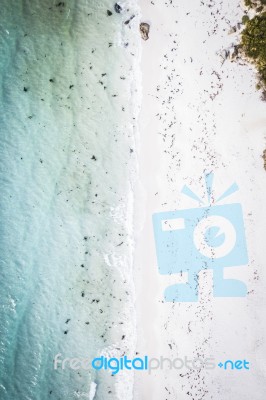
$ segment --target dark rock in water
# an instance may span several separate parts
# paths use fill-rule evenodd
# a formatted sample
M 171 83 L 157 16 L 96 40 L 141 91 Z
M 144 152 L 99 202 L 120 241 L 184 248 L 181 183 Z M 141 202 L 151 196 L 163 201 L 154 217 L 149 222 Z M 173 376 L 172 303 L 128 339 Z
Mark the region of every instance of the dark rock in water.
M 122 11 L 122 7 L 117 3 L 116 2 L 114 7 L 116 12 L 119 13 Z
M 110 10 L 107 10 L 107 15 L 110 16 L 113 14 Z
M 147 39 L 148 41 L 149 37 L 150 25 L 147 23 L 141 23 L 140 26 L 140 30 L 142 39 L 146 41 Z
M 123 23 L 126 25 L 128 25 L 133 18 L 135 18 L 135 15 L 132 15 L 128 20 Z

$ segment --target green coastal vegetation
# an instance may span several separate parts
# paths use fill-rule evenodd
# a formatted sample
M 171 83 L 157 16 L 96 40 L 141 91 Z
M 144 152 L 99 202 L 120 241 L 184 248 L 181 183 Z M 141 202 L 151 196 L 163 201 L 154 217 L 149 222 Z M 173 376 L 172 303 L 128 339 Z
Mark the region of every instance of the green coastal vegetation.
M 241 34 L 241 38 L 240 49 L 244 56 L 253 64 L 254 64 L 258 72 L 258 78 L 257 89 L 262 91 L 262 97 L 266 102 L 266 0 L 245 0 L 245 5 L 250 12 L 249 12 L 243 16 L 242 21 L 244 28 Z M 251 18 L 248 14 L 253 16 Z

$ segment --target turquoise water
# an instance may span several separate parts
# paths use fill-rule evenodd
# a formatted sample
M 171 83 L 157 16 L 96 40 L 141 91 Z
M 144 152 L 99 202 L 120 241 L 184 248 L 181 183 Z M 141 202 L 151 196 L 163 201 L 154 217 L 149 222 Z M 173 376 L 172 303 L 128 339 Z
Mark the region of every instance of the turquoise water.
M 132 186 L 134 178 L 136 121 L 139 95 L 136 87 L 138 79 L 137 62 L 139 56 L 138 11 L 136 2 L 121 1 L 122 13 L 115 13 L 113 1 L 67 0 L 63 2 L 48 0 L 2 0 L 0 20 L 1 55 L 0 66 L 1 92 L 0 135 L 1 222 L 0 235 L 1 285 L 0 400 L 21 400 L 93 398 L 91 383 L 97 384 L 95 399 L 131 399 L 132 385 L 105 372 L 62 370 L 54 370 L 53 357 L 60 352 L 63 357 L 95 357 L 103 352 L 132 352 L 134 348 L 134 327 L 133 292 L 131 273 L 133 243 L 131 235 L 132 217 Z M 137 15 L 128 25 L 123 23 L 133 14 Z M 113 14 L 109 17 L 106 10 L 111 10 Z

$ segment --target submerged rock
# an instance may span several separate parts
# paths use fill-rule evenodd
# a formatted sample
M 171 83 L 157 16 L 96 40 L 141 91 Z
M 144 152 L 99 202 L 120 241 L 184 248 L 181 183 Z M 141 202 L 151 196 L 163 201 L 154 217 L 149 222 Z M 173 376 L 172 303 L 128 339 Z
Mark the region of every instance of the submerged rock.
M 148 40 L 149 38 L 150 25 L 147 23 L 141 23 L 140 26 L 140 30 L 142 39 L 144 40 Z
M 135 15 L 132 15 L 129 19 L 124 22 L 125 25 L 128 25 L 129 24 L 131 20 L 135 18 Z
M 122 11 L 122 7 L 117 3 L 116 2 L 114 7 L 116 12 L 119 13 Z

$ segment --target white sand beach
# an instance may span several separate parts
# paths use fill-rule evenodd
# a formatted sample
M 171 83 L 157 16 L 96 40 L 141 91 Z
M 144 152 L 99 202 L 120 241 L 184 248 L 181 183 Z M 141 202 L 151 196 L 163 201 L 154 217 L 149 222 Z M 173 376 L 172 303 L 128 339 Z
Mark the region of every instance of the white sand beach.
M 265 311 L 266 298 L 264 289 L 266 281 L 264 247 L 266 219 L 265 201 L 266 191 L 266 173 L 263 167 L 262 155 L 265 148 L 265 106 L 255 88 L 255 70 L 249 65 L 242 65 L 222 58 L 223 52 L 237 42 L 239 33 L 229 34 L 230 29 L 242 20 L 243 10 L 237 0 L 215 1 L 211 0 L 198 2 L 187 0 L 178 1 L 140 0 L 143 22 L 150 23 L 150 39 L 142 43 L 142 74 L 143 96 L 140 120 L 140 183 L 136 191 L 136 233 L 135 278 L 138 321 L 138 353 L 152 357 L 191 357 L 214 358 L 216 363 L 224 359 L 249 359 L 253 370 L 229 373 L 218 368 L 211 370 L 174 370 L 152 371 L 151 375 L 135 373 L 134 398 L 158 400 L 167 399 L 246 400 L 250 399 L 261 400 L 266 389 L 264 364 L 266 324 Z M 248 265 L 224 269 L 224 277 L 239 279 L 247 284 L 248 296 L 241 298 L 224 298 L 212 297 L 212 270 L 201 272 L 199 282 L 199 301 L 192 303 L 164 302 L 164 291 L 167 286 L 186 280 L 186 276 L 172 275 L 160 275 L 158 271 L 152 223 L 152 213 L 199 207 L 199 203 L 182 194 L 181 189 L 186 184 L 207 203 L 204 174 L 214 172 L 213 190 L 214 202 L 235 181 L 240 190 L 225 199 L 221 204 L 241 203 L 243 210 L 249 261 Z

